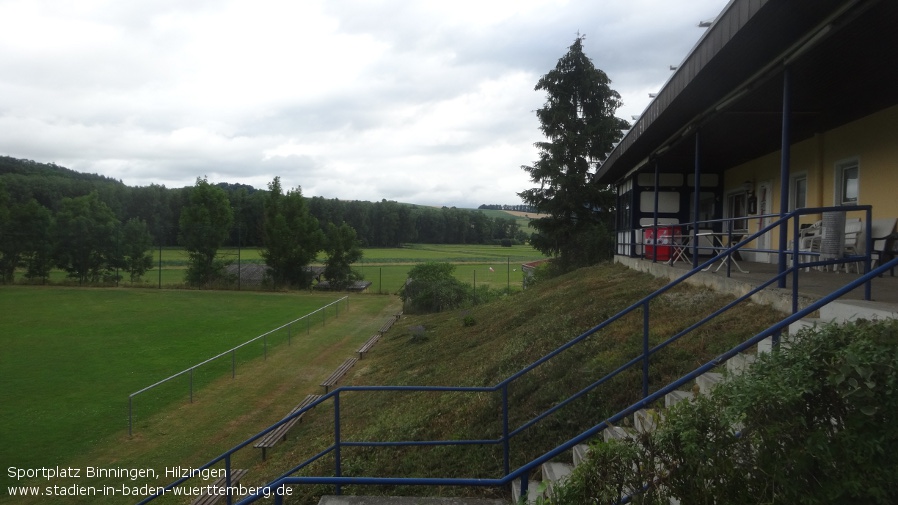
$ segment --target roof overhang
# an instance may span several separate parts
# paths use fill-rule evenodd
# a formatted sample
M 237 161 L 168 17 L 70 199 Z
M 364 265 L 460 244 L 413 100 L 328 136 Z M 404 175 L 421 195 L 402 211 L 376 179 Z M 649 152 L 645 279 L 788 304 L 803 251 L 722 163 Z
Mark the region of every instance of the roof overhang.
M 700 131 L 700 160 L 703 173 L 718 173 L 747 161 L 777 151 L 782 143 L 784 73 L 789 68 L 791 93 L 790 138 L 793 144 L 898 103 L 898 2 L 891 0 L 732 0 L 602 165 L 594 179 L 603 184 L 613 183 L 657 158 L 664 171 L 692 172 L 695 162 L 695 131 Z

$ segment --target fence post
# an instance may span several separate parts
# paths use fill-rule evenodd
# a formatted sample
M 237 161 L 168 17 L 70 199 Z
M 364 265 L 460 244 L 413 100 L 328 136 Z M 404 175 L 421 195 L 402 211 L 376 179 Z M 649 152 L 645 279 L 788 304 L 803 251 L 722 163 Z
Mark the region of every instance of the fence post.
M 128 412 L 129 422 L 128 420 L 129 428 L 129 438 L 132 437 L 133 430 L 132 432 L 133 407 L 132 402 L 133 404 L 133 396 L 129 396 L 128 408 Z
M 231 351 L 232 357 L 232 379 L 236 378 L 235 377 L 235 350 L 233 350 Z
M 288 325 L 288 346 L 291 345 L 291 334 L 292 324 L 290 325 Z
M 193 403 L 193 373 L 194 369 L 192 367 L 190 370 L 190 378 L 189 382 L 190 386 L 190 403 Z
M 643 322 L 644 326 L 643 331 L 643 382 L 642 386 L 643 398 L 648 397 L 649 369 L 649 301 L 645 301 L 643 308 Z

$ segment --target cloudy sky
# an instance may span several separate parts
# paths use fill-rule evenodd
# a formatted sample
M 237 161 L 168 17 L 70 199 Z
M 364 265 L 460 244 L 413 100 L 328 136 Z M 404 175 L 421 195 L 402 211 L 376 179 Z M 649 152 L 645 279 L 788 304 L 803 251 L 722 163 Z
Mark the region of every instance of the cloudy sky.
M 104 174 L 136 187 L 153 183 L 176 187 L 191 186 L 199 175 L 216 182 L 244 183 L 263 189 L 277 175 L 285 188 L 301 186 L 305 196 L 471 207 L 486 203 L 519 203 L 516 193 L 534 185 L 520 167 L 537 159 L 533 143 L 542 140 L 534 111 L 544 103 L 546 95 L 533 89 L 539 77 L 552 69 L 579 33 L 585 34 L 585 53 L 607 74 L 625 102 L 617 115 L 626 119 L 641 113 L 649 102 L 648 94 L 659 89 L 703 33 L 697 22 L 715 18 L 728 0 L 438 0 L 0 0 L 0 155 L 55 163 L 82 172 Z

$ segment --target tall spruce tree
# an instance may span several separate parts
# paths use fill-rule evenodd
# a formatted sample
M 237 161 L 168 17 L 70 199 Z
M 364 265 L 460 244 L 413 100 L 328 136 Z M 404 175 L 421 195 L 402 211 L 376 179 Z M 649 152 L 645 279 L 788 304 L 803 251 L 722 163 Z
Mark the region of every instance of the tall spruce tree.
M 610 256 L 612 240 L 611 231 L 612 222 L 611 213 L 613 196 L 608 188 L 596 186 L 591 179 L 599 163 L 622 136 L 621 130 L 629 128 L 629 123 L 613 116 L 622 103 L 620 95 L 610 87 L 610 81 L 604 72 L 596 68 L 582 50 L 584 36 L 578 35 L 573 44 L 553 69 L 539 80 L 535 89 L 547 91 L 547 99 L 543 107 L 536 111 L 541 131 L 548 140 L 534 144 L 539 150 L 539 159 L 531 166 L 522 166 L 530 175 L 531 181 L 540 186 L 518 193 L 525 203 L 533 206 L 544 216 L 530 223 L 537 231 L 531 239 L 533 246 L 545 254 L 556 256 L 564 269 L 591 264 Z

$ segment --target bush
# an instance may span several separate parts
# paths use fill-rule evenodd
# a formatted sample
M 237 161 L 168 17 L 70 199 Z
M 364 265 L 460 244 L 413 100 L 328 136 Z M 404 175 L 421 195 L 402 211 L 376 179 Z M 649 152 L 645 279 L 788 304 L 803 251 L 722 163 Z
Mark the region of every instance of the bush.
M 898 322 L 861 322 L 800 333 L 791 347 L 761 356 L 746 373 L 718 386 L 711 394 L 672 407 L 656 431 L 625 442 L 594 445 L 590 459 L 577 468 L 566 486 L 560 488 L 554 503 L 612 503 L 630 490 L 646 487 L 646 493 L 634 497 L 633 503 L 667 503 L 672 496 L 684 503 L 718 503 L 735 504 L 784 503 L 818 504 L 831 503 L 895 503 L 898 499 L 898 366 Z
M 400 290 L 399 294 L 407 311 L 422 313 L 449 310 L 460 307 L 470 298 L 469 294 L 470 288 L 453 276 L 455 266 L 449 263 L 428 262 L 414 267 L 409 271 L 409 278 Z

